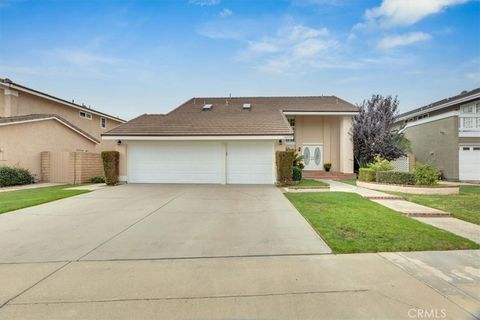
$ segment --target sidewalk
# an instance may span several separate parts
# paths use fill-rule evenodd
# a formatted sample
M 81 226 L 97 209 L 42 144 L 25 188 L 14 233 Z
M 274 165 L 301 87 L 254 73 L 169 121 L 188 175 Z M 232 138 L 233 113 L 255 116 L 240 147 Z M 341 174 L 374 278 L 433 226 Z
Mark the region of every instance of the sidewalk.
M 51 187 L 60 185 L 64 185 L 66 183 L 34 183 L 36 184 L 20 185 L 21 186 L 4 187 L 0 188 L 0 192 L 4 192 L 21 190 L 34 189 L 38 188 Z
M 400 197 L 393 196 L 389 194 L 365 188 L 355 186 L 332 180 L 322 180 L 330 184 L 330 191 L 351 192 L 356 193 L 377 203 L 393 210 L 414 218 L 420 221 L 469 239 L 480 244 L 480 226 L 460 220 L 451 216 L 449 213 L 439 210 L 404 200 Z

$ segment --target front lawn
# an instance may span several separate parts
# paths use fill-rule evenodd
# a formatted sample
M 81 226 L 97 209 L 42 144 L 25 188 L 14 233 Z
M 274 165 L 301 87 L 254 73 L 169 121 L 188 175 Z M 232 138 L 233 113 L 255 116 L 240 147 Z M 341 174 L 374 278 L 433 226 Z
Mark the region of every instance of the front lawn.
M 327 243 L 335 253 L 379 252 L 400 251 L 444 250 L 465 249 L 476 249 L 480 247 L 474 242 L 407 217 L 353 193 L 336 192 L 316 193 L 285 193 L 286 196 L 310 223 Z
M 295 186 L 302 187 L 328 187 L 329 185 L 329 184 L 318 180 L 310 179 L 303 179 Z
M 468 186 L 460 186 L 460 194 L 456 195 L 418 195 L 399 193 L 394 194 L 401 196 L 409 201 L 448 212 L 457 218 L 480 225 L 480 186 Z
M 85 193 L 91 191 L 85 190 L 63 190 L 66 188 L 74 186 L 72 185 L 60 185 L 62 186 L 45 187 L 41 188 L 12 191 L 0 192 L 0 214 L 11 211 L 44 203 Z

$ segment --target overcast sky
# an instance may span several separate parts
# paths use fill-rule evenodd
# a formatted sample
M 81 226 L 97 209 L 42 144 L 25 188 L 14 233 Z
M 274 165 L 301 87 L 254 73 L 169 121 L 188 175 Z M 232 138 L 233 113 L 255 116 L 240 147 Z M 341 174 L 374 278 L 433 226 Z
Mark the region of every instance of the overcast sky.
M 141 1 L 40 1 L 0 0 L 0 77 L 67 99 L 86 104 L 105 112 L 128 119 L 143 113 L 165 113 L 194 96 L 336 95 L 353 103 L 358 103 L 375 93 L 397 95 L 404 111 L 480 86 L 480 2 L 475 0 L 338 0 L 242 1 L 213 0 Z

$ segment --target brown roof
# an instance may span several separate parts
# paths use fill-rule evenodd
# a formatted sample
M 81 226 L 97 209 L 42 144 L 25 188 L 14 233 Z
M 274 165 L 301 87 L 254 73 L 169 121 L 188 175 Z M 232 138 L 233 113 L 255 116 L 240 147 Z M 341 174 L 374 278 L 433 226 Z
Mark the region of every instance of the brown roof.
M 291 135 L 293 132 L 283 112 L 287 111 L 324 112 L 357 112 L 358 108 L 343 100 L 333 96 L 318 96 L 316 97 L 251 97 L 193 98 L 183 104 L 166 115 L 145 114 L 113 129 L 103 135 L 108 136 L 120 136 L 124 135 L 137 136 L 184 136 L 207 135 Z M 205 104 L 213 104 L 211 110 L 202 110 Z M 251 104 L 251 109 L 244 109 L 243 104 Z
M 54 119 L 57 120 L 68 127 L 84 136 L 89 139 L 97 143 L 100 143 L 100 141 L 88 133 L 74 125 L 70 122 L 63 118 L 55 114 L 32 114 L 28 115 L 9 117 L 0 117 L 0 125 L 9 125 L 18 124 L 31 121 L 37 121 Z

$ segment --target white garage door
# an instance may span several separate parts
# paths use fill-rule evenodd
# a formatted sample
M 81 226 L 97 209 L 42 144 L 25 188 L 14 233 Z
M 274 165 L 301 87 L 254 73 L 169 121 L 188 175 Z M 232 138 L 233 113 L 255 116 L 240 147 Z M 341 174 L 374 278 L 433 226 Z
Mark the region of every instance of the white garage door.
M 480 146 L 461 146 L 459 150 L 459 179 L 467 181 L 480 180 Z
M 224 146 L 219 142 L 179 142 L 129 142 L 127 147 L 128 181 L 134 183 L 224 183 Z
M 228 152 L 227 159 L 227 183 L 232 184 L 274 184 L 274 146 L 273 142 L 229 142 L 227 148 Z

